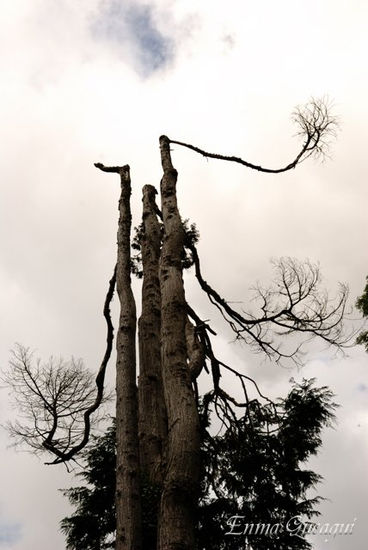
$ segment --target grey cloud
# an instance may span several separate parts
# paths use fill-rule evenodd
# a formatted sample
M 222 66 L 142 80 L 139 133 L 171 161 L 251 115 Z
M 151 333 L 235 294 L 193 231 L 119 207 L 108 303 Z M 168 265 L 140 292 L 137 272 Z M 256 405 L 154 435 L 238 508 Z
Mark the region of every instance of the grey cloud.
M 156 25 L 152 6 L 138 4 L 133 2 L 123 6 L 116 0 L 111 0 L 103 4 L 98 17 L 92 25 L 92 32 L 98 38 L 113 42 L 124 56 L 126 60 L 131 62 L 134 68 L 141 76 L 148 77 L 156 71 L 165 67 L 172 61 L 174 54 L 174 42 L 171 37 L 163 35 Z

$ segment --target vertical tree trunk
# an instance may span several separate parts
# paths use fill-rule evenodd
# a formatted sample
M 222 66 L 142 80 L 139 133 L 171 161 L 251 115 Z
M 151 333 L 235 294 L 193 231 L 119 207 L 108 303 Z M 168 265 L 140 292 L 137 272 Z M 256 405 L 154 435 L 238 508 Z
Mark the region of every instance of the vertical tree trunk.
M 169 140 L 163 135 L 160 139 L 161 159 L 164 174 L 161 183 L 161 191 L 164 232 L 160 263 L 160 280 L 162 305 L 161 313 L 162 371 L 165 398 L 168 418 L 168 447 L 167 466 L 160 508 L 159 543 L 160 550 L 193 550 L 195 545 L 194 532 L 195 513 L 199 474 L 199 453 L 200 447 L 198 414 L 188 366 L 185 328 L 187 322 L 186 305 L 182 275 L 184 232 L 177 205 L 176 192 L 177 173 L 171 163 Z
M 131 217 L 130 202 L 131 188 L 129 166 L 125 166 L 120 169 L 121 185 L 121 195 L 119 203 L 118 253 L 117 262 L 117 292 L 119 297 L 121 308 L 116 347 L 117 351 L 116 388 L 117 395 L 116 416 L 117 461 L 116 505 L 117 521 L 116 550 L 140 550 L 141 546 L 140 490 L 139 467 L 138 432 L 138 412 L 136 378 L 136 348 L 135 344 L 136 328 L 136 310 L 134 298 L 131 287 L 131 262 L 130 245 Z
M 161 297 L 159 277 L 159 263 L 161 243 L 161 231 L 160 224 L 157 218 L 157 207 L 155 201 L 156 189 L 150 185 L 145 185 L 143 189 L 143 227 L 140 241 L 141 247 L 143 270 L 142 301 L 142 312 L 139 322 L 139 352 L 140 362 L 139 385 L 139 442 L 141 473 L 153 484 L 161 486 L 163 481 L 163 474 L 164 452 L 167 435 L 167 425 L 166 410 L 162 385 L 160 332 L 161 328 Z

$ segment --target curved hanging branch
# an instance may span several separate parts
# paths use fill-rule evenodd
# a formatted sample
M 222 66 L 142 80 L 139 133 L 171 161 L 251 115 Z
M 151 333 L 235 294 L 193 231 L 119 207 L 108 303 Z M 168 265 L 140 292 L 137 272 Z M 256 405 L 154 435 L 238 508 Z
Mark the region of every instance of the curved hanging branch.
M 54 461 L 45 464 L 65 463 L 73 458 L 88 442 L 91 425 L 91 416 L 101 404 L 104 398 L 104 382 L 107 365 L 111 355 L 114 333 L 110 312 L 110 305 L 113 297 L 116 279 L 116 267 L 110 281 L 104 305 L 103 313 L 107 324 L 106 349 L 95 382 L 97 393 L 94 387 L 92 375 L 84 368 L 81 361 L 73 359 L 69 362 L 51 357 L 44 365 L 39 359 L 34 367 L 32 363 L 33 354 L 29 349 L 17 344 L 12 352 L 9 371 L 4 374 L 3 378 L 12 391 L 14 399 L 23 416 L 23 422 L 8 423 L 9 434 L 15 439 L 15 444 L 25 443 L 37 453 L 46 450 L 57 457 Z
M 323 99 L 312 99 L 309 104 L 301 108 L 297 107 L 292 116 L 292 120 L 298 125 L 299 129 L 297 135 L 301 136 L 304 140 L 303 146 L 293 161 L 283 167 L 273 169 L 260 166 L 235 156 L 230 156 L 207 152 L 200 148 L 184 142 L 170 139 L 170 143 L 179 145 L 187 148 L 207 158 L 212 158 L 237 163 L 260 172 L 277 174 L 288 171 L 296 167 L 300 163 L 312 155 L 324 157 L 327 153 L 329 144 L 329 138 L 336 136 L 338 125 L 337 117 L 332 116 L 329 112 L 329 104 Z
M 340 293 L 335 301 L 331 300 L 326 292 L 321 291 L 319 287 L 320 278 L 319 267 L 308 262 L 298 262 L 291 258 L 284 258 L 274 263 L 277 275 L 274 285 L 267 289 L 263 289 L 259 286 L 254 289 L 256 298 L 260 304 L 261 316 L 256 316 L 249 312 L 237 311 L 218 292 L 213 289 L 203 277 L 201 270 L 198 252 L 194 244 L 187 240 L 186 247 L 191 251 L 196 277 L 202 289 L 207 295 L 211 303 L 216 306 L 225 320 L 236 335 L 236 339 L 245 341 L 257 351 L 265 352 L 266 356 L 278 362 L 289 359 L 297 365 L 301 365 L 302 346 L 313 337 L 319 337 L 328 345 L 340 350 L 348 346 L 353 334 L 344 334 L 342 321 L 344 317 L 348 295 L 348 287 L 340 284 Z M 274 335 L 287 336 L 291 334 L 298 334 L 304 336 L 304 341 L 298 343 L 289 351 L 283 349 L 281 343 L 273 343 Z
M 224 426 L 230 427 L 233 423 L 237 424 L 238 416 L 237 410 L 241 409 L 245 409 L 245 413 L 248 417 L 250 422 L 252 422 L 251 411 L 252 407 L 262 407 L 259 399 L 265 403 L 270 408 L 271 414 L 276 415 L 276 403 L 263 394 L 254 379 L 242 373 L 226 364 L 217 358 L 213 349 L 210 333 L 216 334 L 211 328 L 206 321 L 201 320 L 195 311 L 187 304 L 188 317 L 191 317 L 195 324 L 195 329 L 202 345 L 205 357 L 210 362 L 213 384 L 213 389 L 204 395 L 202 403 L 205 411 L 205 417 L 211 404 L 213 404 L 215 412 Z M 243 394 L 244 401 L 239 401 L 225 391 L 220 385 L 221 369 L 224 369 L 236 377 L 240 382 Z M 252 384 L 259 398 L 250 399 L 246 385 L 249 381 Z
M 110 305 L 113 298 L 116 282 L 116 266 L 115 266 L 113 275 L 109 282 L 108 292 L 106 296 L 103 310 L 103 314 L 107 325 L 107 341 L 105 353 L 95 380 L 97 390 L 97 394 L 94 402 L 84 413 L 84 434 L 80 443 L 74 446 L 66 453 L 59 450 L 52 439 L 54 434 L 51 432 L 43 443 L 43 446 L 58 457 L 55 461 L 45 464 L 55 464 L 68 461 L 84 448 L 88 442 L 89 438 L 91 423 L 90 417 L 98 408 L 103 400 L 104 382 L 107 365 L 111 355 L 114 336 L 114 329 L 111 318 Z

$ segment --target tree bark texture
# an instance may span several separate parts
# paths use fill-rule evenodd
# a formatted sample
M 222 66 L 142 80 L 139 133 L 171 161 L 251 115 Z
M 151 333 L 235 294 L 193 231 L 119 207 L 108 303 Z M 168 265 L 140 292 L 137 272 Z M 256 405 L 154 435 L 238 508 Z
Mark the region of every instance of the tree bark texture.
M 198 337 L 196 333 L 196 329 L 187 317 L 185 330 L 187 349 L 188 362 L 188 366 L 192 382 L 196 380 L 200 374 L 204 366 L 205 362 L 205 352 L 203 346 Z
M 136 325 L 136 309 L 135 302 L 131 287 L 131 259 L 130 248 L 131 216 L 130 203 L 131 187 L 129 166 L 124 166 L 119 171 L 121 179 L 121 194 L 119 204 L 119 213 L 117 271 L 117 291 L 121 307 L 116 346 L 117 350 L 116 385 L 117 400 L 116 407 L 117 470 L 116 489 L 116 505 L 117 523 L 116 550 L 141 550 L 141 545 L 140 489 L 139 466 L 138 431 L 138 409 L 136 379 L 136 351 L 135 347 Z
M 161 295 L 159 277 L 159 265 L 161 242 L 161 228 L 157 216 L 157 207 L 155 201 L 156 189 L 150 185 L 145 185 L 143 189 L 143 228 L 140 242 L 141 248 L 143 271 L 142 300 L 142 312 L 138 323 L 139 335 L 139 359 L 140 363 L 139 384 L 139 442 L 141 473 L 153 484 L 161 486 L 163 481 L 164 456 L 167 437 L 167 421 L 161 373 Z
M 164 174 L 161 183 L 162 210 L 164 225 L 164 232 L 160 263 L 161 311 L 161 351 L 163 384 L 168 420 L 168 446 L 167 465 L 161 501 L 159 529 L 159 550 L 193 550 L 195 543 L 194 534 L 195 512 L 198 489 L 199 469 L 199 453 L 200 447 L 198 414 L 187 359 L 186 327 L 187 321 L 186 305 L 182 274 L 183 247 L 185 235 L 177 205 L 176 190 L 177 173 L 172 165 L 168 138 L 164 136 L 160 137 L 161 160 Z

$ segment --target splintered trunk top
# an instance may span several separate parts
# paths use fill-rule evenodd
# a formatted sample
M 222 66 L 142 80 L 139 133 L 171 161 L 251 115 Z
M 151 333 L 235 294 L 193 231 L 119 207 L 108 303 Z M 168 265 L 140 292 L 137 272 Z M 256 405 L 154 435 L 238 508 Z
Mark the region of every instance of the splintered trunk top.
M 169 139 L 162 135 L 160 142 L 162 167 L 164 172 L 161 185 L 162 210 L 164 226 L 164 232 L 160 263 L 161 311 L 161 343 L 162 373 L 168 420 L 168 447 L 167 466 L 161 502 L 159 533 L 159 550 L 193 550 L 196 500 L 198 490 L 199 466 L 199 453 L 200 447 L 198 414 L 187 361 L 186 334 L 187 313 L 182 274 L 183 249 L 185 234 L 177 205 L 176 190 L 177 173 L 171 162 Z
M 121 309 L 116 345 L 117 351 L 116 386 L 117 399 L 116 408 L 117 469 L 116 488 L 116 503 L 117 523 L 116 550 L 141 550 L 141 528 L 139 474 L 138 427 L 137 393 L 136 380 L 136 351 L 135 346 L 136 324 L 136 310 L 134 298 L 131 287 L 131 264 L 130 243 L 131 221 L 130 199 L 131 191 L 130 175 L 128 166 L 123 166 L 120 171 L 121 183 L 121 195 L 119 203 L 118 253 L 117 262 L 117 288 Z

